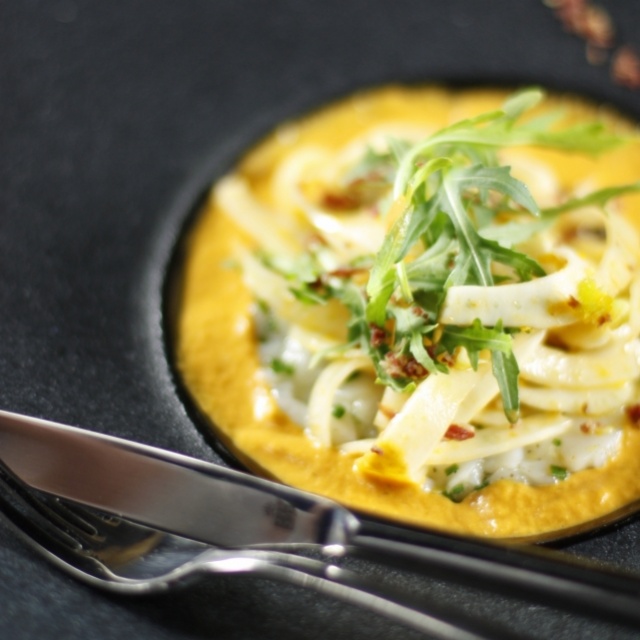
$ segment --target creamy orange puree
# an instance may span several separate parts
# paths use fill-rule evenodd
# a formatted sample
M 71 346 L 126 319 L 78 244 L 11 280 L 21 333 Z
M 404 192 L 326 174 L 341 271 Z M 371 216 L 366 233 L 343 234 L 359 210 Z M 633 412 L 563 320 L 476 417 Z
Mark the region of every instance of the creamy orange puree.
M 425 492 L 417 486 L 365 479 L 353 471 L 354 459 L 334 449 L 319 448 L 279 410 L 261 378 L 250 312 L 251 297 L 243 285 L 242 274 L 229 264 L 235 245 L 246 240 L 235 226 L 211 204 L 204 210 L 189 235 L 176 343 L 177 366 L 193 399 L 215 427 L 216 433 L 251 469 L 300 488 L 325 495 L 354 509 L 414 524 L 488 537 L 524 537 L 544 535 L 601 517 L 640 498 L 640 429 L 626 426 L 622 453 L 603 469 L 582 471 L 555 485 L 534 487 L 503 480 L 471 494 L 458 504 L 439 494 Z M 492 89 L 452 91 L 442 88 L 389 87 L 356 95 L 278 129 L 245 156 L 237 168 L 267 205 L 273 203 L 269 180 L 274 164 L 299 145 L 316 143 L 337 148 L 358 134 L 387 120 L 439 126 L 500 106 L 508 92 Z M 593 188 L 636 181 L 640 176 L 640 144 L 633 143 L 595 159 L 549 151 L 526 150 L 552 165 L 564 187 L 587 183 Z M 630 125 L 611 112 L 574 98 L 555 96 L 544 103 L 566 108 L 573 118 L 605 118 L 613 126 L 626 128 Z M 629 217 L 640 214 L 640 196 L 625 196 L 622 203 Z

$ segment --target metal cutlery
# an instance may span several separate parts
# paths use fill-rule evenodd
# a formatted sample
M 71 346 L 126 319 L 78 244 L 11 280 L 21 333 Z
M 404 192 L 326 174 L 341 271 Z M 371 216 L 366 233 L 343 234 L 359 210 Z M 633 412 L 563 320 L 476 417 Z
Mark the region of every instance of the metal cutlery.
M 247 574 L 309 589 L 366 609 L 443 640 L 480 640 L 504 635 L 495 629 L 462 619 L 451 611 L 445 611 L 428 603 L 422 603 L 422 610 L 402 603 L 401 594 L 383 589 L 367 581 L 364 577 L 325 561 L 288 552 L 253 549 L 224 549 L 133 523 L 126 519 L 100 512 L 90 507 L 80 507 L 62 499 L 48 496 L 27 487 L 8 470 L 0 465 L 0 512 L 29 544 L 57 566 L 81 581 L 112 592 L 135 595 L 161 592 L 185 586 L 210 576 Z M 477 630 L 464 629 L 465 623 Z
M 428 603 L 410 603 L 405 597 L 338 566 L 341 554 L 425 572 L 425 576 L 474 585 L 600 618 L 633 625 L 640 625 L 640 579 L 632 575 L 605 569 L 546 550 L 500 545 L 461 537 L 391 525 L 360 518 L 329 500 L 242 473 L 167 451 L 42 420 L 0 411 L 0 459 L 6 468 L 0 475 L 0 511 L 32 544 L 62 568 L 85 581 L 112 590 L 131 593 L 170 588 L 207 573 L 251 573 L 304 586 L 377 611 L 438 638 L 469 638 L 496 637 L 495 629 L 479 628 L 476 621 L 459 620 L 459 612 L 444 611 Z

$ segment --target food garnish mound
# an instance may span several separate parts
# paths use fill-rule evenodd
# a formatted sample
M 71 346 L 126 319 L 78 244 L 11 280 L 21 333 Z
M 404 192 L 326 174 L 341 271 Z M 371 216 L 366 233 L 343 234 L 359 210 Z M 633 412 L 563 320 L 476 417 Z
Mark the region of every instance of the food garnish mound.
M 508 96 L 501 105 L 451 121 L 451 114 L 464 109 L 445 91 L 429 96 L 451 101 L 434 116 L 391 119 L 388 104 L 418 90 L 390 89 L 350 103 L 358 124 L 352 132 L 338 106 L 323 116 L 335 125 L 322 140 L 322 115 L 281 129 L 212 189 L 213 210 L 235 229 L 220 268 L 240 278 L 251 299 L 240 305 L 251 322 L 235 324 L 236 333 L 247 333 L 257 354 L 249 386 L 254 402 L 252 426 L 243 436 L 237 415 L 217 409 L 223 402 L 214 400 L 209 414 L 242 453 L 279 477 L 300 484 L 271 458 L 289 457 L 287 464 L 307 469 L 314 479 L 302 485 L 368 509 L 370 492 L 417 493 L 489 514 L 482 533 L 512 534 L 512 525 L 501 528 L 499 510 L 487 506 L 505 484 L 545 492 L 569 485 L 583 473 L 605 472 L 624 456 L 625 436 L 639 422 L 638 383 L 640 376 L 640 243 L 631 208 L 638 203 L 640 167 L 638 140 L 628 127 L 583 119 L 584 107 L 549 108 L 540 89 L 529 89 Z M 625 146 L 635 147 L 634 166 L 620 169 L 625 181 L 603 180 L 595 166 Z M 187 338 L 178 358 L 188 385 L 202 405 L 197 374 L 190 375 Z M 316 477 L 330 471 L 327 455 L 337 462 L 343 490 Z M 297 461 L 301 437 L 321 464 Z M 405 514 L 428 522 L 435 503 L 426 501 L 423 515 Z M 399 516 L 407 508 L 397 504 L 390 511 Z M 285 440 L 299 443 L 287 453 Z

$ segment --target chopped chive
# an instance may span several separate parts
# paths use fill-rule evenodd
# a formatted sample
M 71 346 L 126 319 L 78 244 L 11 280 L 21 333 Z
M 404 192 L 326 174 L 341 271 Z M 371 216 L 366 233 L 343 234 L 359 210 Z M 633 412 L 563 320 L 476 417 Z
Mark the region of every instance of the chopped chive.
M 345 414 L 346 410 L 344 406 L 339 404 L 337 404 L 333 406 L 332 415 L 333 417 L 338 419 L 342 418 Z
M 568 472 L 566 468 L 559 466 L 555 465 L 551 465 L 550 468 L 551 475 L 555 478 L 559 480 L 565 480 L 568 476 Z
M 462 499 L 462 495 L 465 489 L 465 485 L 462 483 L 455 485 L 451 490 L 447 491 L 443 491 L 442 495 L 447 498 L 454 502 L 458 502 Z
M 448 477 L 458 471 L 459 467 L 459 465 L 457 464 L 453 464 L 451 465 L 445 469 L 445 473 Z
M 465 488 L 463 483 L 459 483 L 452 488 L 449 493 L 453 495 L 456 495 L 464 491 Z
M 562 440 L 559 438 L 554 438 L 552 442 L 554 446 L 559 446 L 562 444 Z
M 289 364 L 286 363 L 277 357 L 272 359 L 271 363 L 271 367 L 274 372 L 281 375 L 293 375 L 295 371 L 295 368 Z
M 483 489 L 489 485 L 490 484 L 488 480 L 485 480 L 480 484 L 474 487 L 475 492 L 476 491 L 479 491 Z

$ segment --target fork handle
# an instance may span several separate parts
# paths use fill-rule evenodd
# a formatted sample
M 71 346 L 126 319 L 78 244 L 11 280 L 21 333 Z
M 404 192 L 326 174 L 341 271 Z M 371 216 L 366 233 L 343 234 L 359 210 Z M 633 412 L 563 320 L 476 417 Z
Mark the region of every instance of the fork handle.
M 432 577 L 470 586 L 482 586 L 502 595 L 520 597 L 546 605 L 605 620 L 637 626 L 640 622 L 640 579 L 632 574 L 613 569 L 607 570 L 600 565 L 576 558 L 569 559 L 565 554 L 545 548 L 517 545 L 507 547 L 449 535 L 396 527 L 373 521 L 362 521 L 361 529 L 351 540 L 350 555 L 412 571 L 423 569 Z
M 379 579 L 370 579 L 365 575 L 311 558 L 292 553 L 273 551 L 245 550 L 239 552 L 238 556 L 247 561 L 245 573 L 310 589 L 385 617 L 426 634 L 432 640 L 492 640 L 496 638 L 503 640 L 523 640 L 521 636 L 492 621 L 472 617 L 456 608 L 412 597 L 404 590 L 381 583 Z

